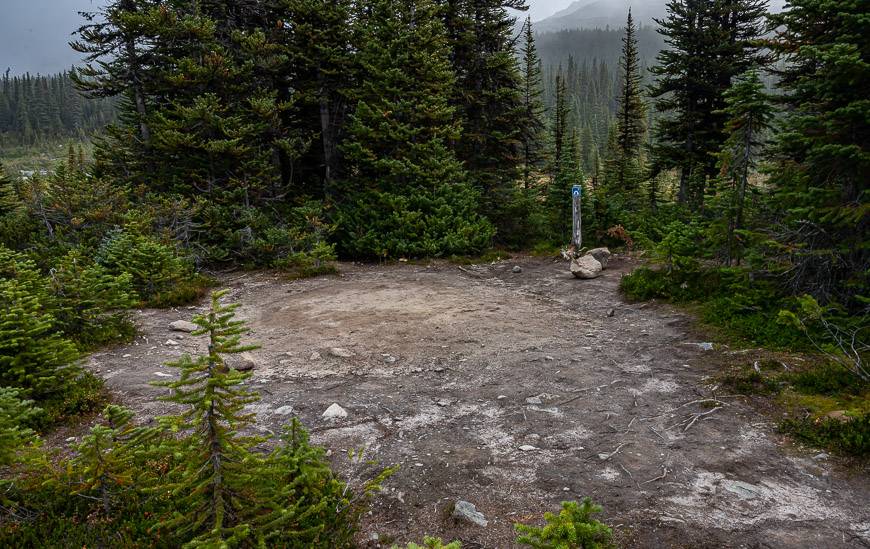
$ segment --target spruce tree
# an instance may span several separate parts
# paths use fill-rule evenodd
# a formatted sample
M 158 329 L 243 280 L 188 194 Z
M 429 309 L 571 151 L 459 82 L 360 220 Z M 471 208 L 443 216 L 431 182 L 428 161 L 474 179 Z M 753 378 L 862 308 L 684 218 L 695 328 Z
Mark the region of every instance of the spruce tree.
M 670 0 L 667 5 L 667 17 L 656 22 L 669 47 L 659 52 L 657 65 L 650 70 L 658 78 L 649 93 L 656 101 L 655 108 L 662 116 L 658 117 L 653 148 L 653 175 L 665 169 L 678 169 L 680 173 L 678 200 L 698 208 L 702 205 L 708 178 L 715 176 L 715 156 L 724 141 L 724 93 L 730 85 L 731 79 L 763 59 L 754 43 L 763 33 L 762 18 L 766 11 L 764 0 L 739 0 L 719 1 L 697 0 Z
M 630 191 L 636 188 L 638 182 L 631 172 L 636 170 L 639 166 L 641 147 L 644 141 L 645 131 L 646 108 L 642 96 L 636 30 L 630 9 L 626 23 L 622 54 L 620 61 L 622 88 L 618 100 L 617 129 L 618 160 L 617 181 L 619 191 Z
M 811 293 L 820 302 L 838 301 L 856 311 L 865 309 L 868 292 L 867 272 L 870 266 L 867 238 L 870 221 L 867 178 L 870 173 L 870 131 L 867 122 L 870 112 L 865 83 L 870 81 L 870 20 L 867 16 L 867 3 L 861 0 L 826 1 L 822 0 L 792 0 L 784 12 L 771 16 L 772 27 L 776 29 L 773 38 L 767 42 L 780 61 L 779 87 L 783 90 L 784 120 L 776 142 L 775 154 L 776 164 L 771 180 L 776 190 L 774 206 L 782 212 L 784 219 L 777 236 L 792 251 L 788 259 L 793 263 L 784 280 L 791 291 Z
M 0 466 L 5 467 L 11 465 L 16 462 L 21 448 L 34 443 L 38 441 L 36 434 L 27 425 L 42 411 L 34 406 L 33 400 L 23 400 L 20 389 L 5 387 L 0 387 Z
M 250 375 L 231 368 L 225 363 L 224 355 L 240 353 L 256 347 L 241 344 L 241 335 L 246 331 L 242 321 L 232 320 L 238 305 L 223 305 L 220 301 L 225 292 L 213 292 L 209 311 L 192 319 L 200 327 L 192 336 L 207 335 L 209 339 L 208 354 L 194 358 L 187 355 L 168 365 L 179 369 L 179 380 L 157 383 L 172 390 L 163 400 L 185 407 L 181 414 L 161 419 L 162 423 L 175 432 L 190 433 L 178 448 L 186 455 L 178 462 L 175 483 L 160 488 L 172 492 L 176 502 L 176 512 L 159 525 L 183 539 L 192 539 L 194 544 L 208 545 L 242 541 L 251 535 L 251 522 L 259 504 L 253 500 L 252 481 L 262 461 L 252 450 L 261 439 L 241 435 L 240 431 L 252 423 L 253 417 L 243 411 L 245 406 L 257 400 L 258 396 L 242 387 Z
M 467 183 L 467 174 L 447 144 L 459 137 L 460 128 L 449 101 L 454 82 L 448 59 L 449 51 L 443 27 L 437 16 L 437 8 L 431 0 L 400 1 L 396 0 L 378 0 L 359 12 L 361 83 L 355 97 L 357 104 L 349 123 L 348 138 L 342 148 L 352 177 L 344 181 L 339 222 L 340 247 L 347 253 L 358 256 L 410 256 L 457 254 L 479 251 L 488 245 L 493 233 L 490 224 L 477 214 L 478 195 Z
M 470 180 L 482 194 L 483 212 L 499 229 L 513 222 L 505 209 L 516 198 L 516 185 L 521 176 L 521 130 L 524 117 L 521 76 L 515 53 L 514 18 L 508 13 L 507 8 L 525 10 L 525 0 L 437 0 L 443 7 L 442 15 L 449 41 L 450 53 L 449 58 L 457 82 L 452 91 L 452 102 L 462 126 L 462 133 L 454 142 L 455 153 L 468 171 Z
M 771 126 L 774 115 L 774 108 L 756 70 L 751 70 L 737 77 L 725 94 L 726 112 L 729 118 L 725 125 L 727 136 L 723 149 L 719 155 L 719 167 L 729 184 L 726 201 L 730 204 L 727 218 L 726 253 L 726 264 L 730 265 L 733 259 L 739 266 L 741 259 L 741 248 L 735 240 L 745 228 L 744 210 L 751 172 L 756 169 L 758 160 L 765 142 L 765 135 Z
M 78 354 L 73 344 L 59 335 L 56 330 L 56 322 L 52 312 L 52 303 L 41 276 L 34 263 L 23 256 L 0 246 L 0 320 L 0 387 L 20 387 L 22 396 L 39 401 L 62 398 L 71 380 L 78 370 L 75 364 Z
M 540 169 L 545 158 L 543 131 L 545 127 L 544 120 L 545 111 L 542 99 L 543 94 L 540 59 L 538 56 L 530 17 L 524 22 L 522 35 L 524 39 L 521 54 L 523 118 L 521 122 L 521 133 L 523 164 L 523 181 L 526 189 L 530 188 L 533 172 Z

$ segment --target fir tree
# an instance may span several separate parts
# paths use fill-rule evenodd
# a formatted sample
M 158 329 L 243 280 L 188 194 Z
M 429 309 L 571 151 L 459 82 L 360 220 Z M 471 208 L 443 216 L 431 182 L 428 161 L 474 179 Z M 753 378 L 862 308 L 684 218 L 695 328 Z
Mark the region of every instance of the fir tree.
M 457 158 L 466 166 L 471 181 L 481 193 L 484 213 L 499 228 L 513 221 L 506 215 L 505 207 L 512 203 L 516 195 L 516 185 L 521 175 L 521 125 L 524 118 L 521 77 L 515 53 L 514 22 L 506 8 L 525 10 L 525 0 L 438 0 L 444 8 L 442 13 L 449 42 L 451 63 L 457 85 L 451 90 L 453 103 L 462 126 L 462 134 L 454 140 Z
M 623 40 L 623 52 L 620 61 L 622 87 L 618 102 L 617 125 L 618 165 L 617 176 L 618 189 L 622 191 L 633 190 L 638 182 L 629 173 L 639 162 L 640 147 L 644 142 L 646 110 L 641 94 L 641 76 L 639 70 L 639 59 L 637 45 L 636 30 L 630 9 L 629 9 Z
M 541 73 L 541 64 L 538 56 L 530 16 L 523 25 L 523 36 L 524 40 L 521 52 L 522 84 L 522 96 L 524 116 L 521 122 L 521 131 L 523 166 L 523 178 L 525 189 L 530 188 L 533 171 L 540 169 L 545 156 L 544 151 L 544 138 L 542 134 L 545 126 L 544 121 L 545 110 L 542 99 L 543 91 Z
M 21 255 L 0 246 L 0 324 L 0 386 L 20 388 L 22 396 L 36 400 L 58 399 L 63 395 L 77 370 L 74 362 L 79 357 L 73 344 L 56 333 L 56 321 L 51 312 L 51 302 L 35 264 Z
M 0 387 L 0 466 L 6 467 L 16 462 L 21 448 L 39 441 L 31 428 L 26 427 L 42 410 L 35 408 L 33 400 L 23 400 L 20 389 L 5 387 Z
M 724 141 L 724 93 L 733 78 L 761 60 L 758 48 L 752 44 L 763 32 L 762 21 L 766 4 L 763 0 L 732 0 L 725 2 L 712 2 L 705 0 L 670 0 L 667 5 L 667 17 L 657 21 L 669 47 L 659 53 L 657 66 L 650 69 L 657 78 L 649 94 L 656 99 L 656 110 L 664 116 L 659 117 L 653 149 L 653 175 L 662 170 L 675 168 L 680 170 L 679 201 L 698 207 L 702 206 L 707 178 L 715 176 L 715 156 Z
M 342 248 L 349 254 L 367 256 L 440 255 L 472 252 L 488 245 L 492 235 L 491 226 L 476 214 L 478 196 L 467 184 L 467 175 L 447 144 L 458 138 L 460 129 L 448 100 L 453 89 L 453 77 L 448 60 L 449 49 L 436 6 L 429 0 L 406 2 L 379 0 L 362 10 L 359 17 L 361 44 L 358 61 L 363 68 L 356 108 L 348 129 L 349 138 L 342 147 L 353 179 L 345 182 L 339 227 Z
M 251 449 L 260 439 L 240 435 L 240 430 L 252 422 L 252 416 L 243 412 L 244 406 L 258 399 L 255 394 L 242 388 L 243 382 L 251 376 L 228 367 L 223 356 L 251 350 L 254 346 L 241 344 L 241 336 L 245 331 L 244 322 L 232 319 L 237 305 L 224 305 L 219 302 L 225 292 L 213 292 L 210 310 L 192 321 L 200 327 L 192 335 L 209 335 L 208 354 L 195 358 L 186 355 L 170 365 L 179 369 L 180 379 L 158 384 L 172 389 L 172 394 L 163 400 L 185 406 L 183 413 L 161 420 L 173 430 L 191 433 L 179 447 L 187 455 L 179 462 L 176 482 L 160 489 L 171 491 L 176 497 L 176 514 L 159 525 L 182 538 L 193 539 L 195 544 L 219 544 L 223 542 L 240 542 L 251 534 L 251 519 L 258 506 L 257 501 L 252 501 L 251 482 L 261 462 Z
M 734 259 L 739 266 L 741 259 L 741 251 L 735 239 L 745 227 L 744 212 L 750 175 L 755 168 L 764 143 L 766 131 L 770 128 L 774 115 L 774 109 L 756 70 L 751 70 L 738 77 L 725 94 L 726 112 L 729 118 L 725 126 L 727 137 L 722 151 L 719 156 L 719 168 L 730 184 L 729 195 L 729 206 L 726 242 L 726 262 L 729 266 Z
M 553 112 L 553 156 L 552 173 L 554 178 L 558 175 L 559 171 L 563 165 L 568 127 L 568 120 L 569 112 L 566 83 L 561 71 L 556 73 L 555 96 L 555 106 Z
M 779 86 L 784 92 L 785 117 L 775 146 L 776 167 L 771 180 L 776 190 L 776 205 L 784 214 L 784 224 L 777 237 L 788 244 L 793 264 L 786 277 L 787 286 L 795 293 L 811 293 L 819 302 L 839 301 L 855 310 L 862 310 L 866 303 L 870 262 L 867 241 L 870 218 L 867 178 L 870 173 L 870 108 L 864 83 L 870 81 L 870 26 L 866 2 L 859 0 L 828 1 L 820 0 L 792 0 L 784 12 L 770 17 L 776 35 L 767 43 L 782 63 Z

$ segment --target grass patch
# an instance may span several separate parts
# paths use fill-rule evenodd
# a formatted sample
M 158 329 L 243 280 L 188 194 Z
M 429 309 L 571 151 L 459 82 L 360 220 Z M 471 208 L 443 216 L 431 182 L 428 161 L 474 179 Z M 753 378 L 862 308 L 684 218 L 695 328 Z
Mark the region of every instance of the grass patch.
M 451 263 L 461 265 L 468 265 L 488 263 L 511 259 L 513 255 L 503 250 L 493 249 L 485 252 L 479 255 L 452 255 L 447 258 Z

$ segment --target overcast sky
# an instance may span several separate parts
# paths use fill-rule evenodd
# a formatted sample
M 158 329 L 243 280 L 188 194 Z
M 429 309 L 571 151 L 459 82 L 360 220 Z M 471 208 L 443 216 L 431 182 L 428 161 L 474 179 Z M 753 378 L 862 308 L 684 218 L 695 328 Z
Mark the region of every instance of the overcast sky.
M 69 48 L 68 43 L 71 39 L 71 35 L 83 22 L 77 11 L 91 11 L 109 0 L 0 0 L 2 7 L 0 19 L 0 73 L 10 67 L 12 74 L 33 73 L 53 73 L 68 68 L 79 60 L 79 56 Z M 572 4 L 574 0 L 528 0 L 532 20 L 538 21 Z M 638 5 L 650 2 L 661 3 L 665 0 L 633 0 L 632 4 Z M 581 0 L 581 4 L 589 3 L 595 0 Z M 622 2 L 626 0 L 605 0 Z M 783 0 L 774 0 L 774 4 Z

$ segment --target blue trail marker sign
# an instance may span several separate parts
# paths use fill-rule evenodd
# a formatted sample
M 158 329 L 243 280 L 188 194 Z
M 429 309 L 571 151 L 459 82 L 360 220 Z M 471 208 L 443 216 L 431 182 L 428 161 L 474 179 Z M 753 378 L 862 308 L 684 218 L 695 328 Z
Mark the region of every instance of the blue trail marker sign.
M 572 230 L 572 243 L 575 247 L 576 251 L 580 249 L 582 244 L 582 234 L 581 203 L 582 187 L 579 185 L 573 185 L 572 188 L 573 223 Z

